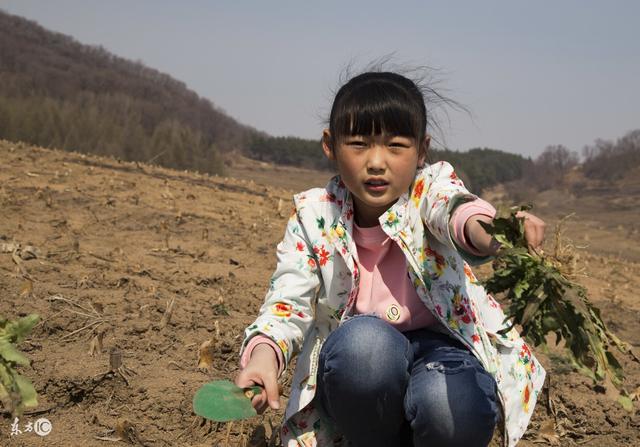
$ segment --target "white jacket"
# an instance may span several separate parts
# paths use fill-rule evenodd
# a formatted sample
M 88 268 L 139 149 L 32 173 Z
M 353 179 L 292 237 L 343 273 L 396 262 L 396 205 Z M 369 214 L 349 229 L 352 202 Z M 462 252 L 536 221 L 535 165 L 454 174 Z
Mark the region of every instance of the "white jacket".
M 359 276 L 356 247 L 352 237 L 353 205 L 350 193 L 337 175 L 323 188 L 312 189 L 294 196 L 294 211 L 288 223 L 284 239 L 277 246 L 277 266 L 259 316 L 246 330 L 242 350 L 250 338 L 259 334 L 267 335 L 279 345 L 287 366 L 297 354 L 297 362 L 281 433 L 284 446 L 343 446 L 343 438 L 311 403 L 315 393 L 318 356 L 323 342 L 331 331 L 352 314 L 358 291 Z M 467 255 L 463 258 L 450 235 L 449 222 L 451 211 L 460 202 L 477 198 L 467 191 L 448 163 L 440 162 L 419 170 L 411 187 L 379 220 L 383 229 L 401 248 L 406 257 L 410 276 L 423 303 L 452 335 L 466 345 L 496 379 L 507 445 L 514 446 L 525 432 L 546 373 L 514 328 L 504 336 L 497 333 L 504 327 L 504 315 L 499 305 L 477 281 L 468 264 L 474 260 Z

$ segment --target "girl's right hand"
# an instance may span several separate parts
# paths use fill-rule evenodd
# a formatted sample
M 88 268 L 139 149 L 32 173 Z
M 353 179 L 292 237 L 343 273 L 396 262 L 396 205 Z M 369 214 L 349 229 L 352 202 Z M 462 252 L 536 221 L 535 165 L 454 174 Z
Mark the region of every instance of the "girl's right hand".
M 267 405 L 276 410 L 280 408 L 279 391 L 277 380 L 278 372 L 278 359 L 272 347 L 267 344 L 257 344 L 251 353 L 251 357 L 245 368 L 241 370 L 235 380 L 235 384 L 242 388 L 258 385 L 263 388 L 261 393 L 255 395 L 252 399 L 252 405 L 260 415 L 266 409 Z

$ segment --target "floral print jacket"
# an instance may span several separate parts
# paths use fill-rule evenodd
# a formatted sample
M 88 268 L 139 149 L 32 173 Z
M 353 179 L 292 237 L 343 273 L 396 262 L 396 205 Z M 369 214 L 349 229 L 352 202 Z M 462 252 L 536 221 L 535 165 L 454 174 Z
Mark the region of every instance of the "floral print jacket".
M 296 355 L 297 361 L 281 434 L 284 446 L 339 446 L 347 444 L 312 402 L 315 391 L 319 350 L 328 334 L 352 314 L 358 290 L 359 276 L 356 247 L 352 237 L 354 210 L 350 193 L 337 175 L 323 188 L 312 189 L 294 196 L 294 210 L 288 223 L 284 238 L 277 246 L 277 267 L 258 318 L 246 330 L 242 350 L 251 337 L 261 334 L 269 337 L 281 348 L 286 367 Z M 409 191 L 379 218 L 383 230 L 400 246 L 406 257 L 410 276 L 423 303 L 452 335 L 466 345 L 495 378 L 498 386 L 506 445 L 514 446 L 525 432 L 546 373 L 514 328 L 504 336 L 498 333 L 504 326 L 504 315 L 499 305 L 480 285 L 469 266 L 474 260 L 459 250 L 451 238 L 449 220 L 453 208 L 459 203 L 477 198 L 468 192 L 447 162 L 440 162 L 418 170 Z

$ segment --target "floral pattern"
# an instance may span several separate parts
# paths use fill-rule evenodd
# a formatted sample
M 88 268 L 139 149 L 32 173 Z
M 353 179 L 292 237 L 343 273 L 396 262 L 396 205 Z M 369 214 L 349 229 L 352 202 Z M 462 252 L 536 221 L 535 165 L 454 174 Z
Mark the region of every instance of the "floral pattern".
M 271 337 L 281 349 L 286 366 L 298 355 L 281 435 L 285 446 L 341 446 L 346 444 L 341 435 L 313 404 L 318 356 L 322 343 L 331 331 L 352 315 L 359 283 L 356 248 L 352 238 L 353 220 L 353 200 L 339 177 L 334 177 L 326 187 L 309 190 L 294 197 L 294 212 L 288 222 L 284 238 L 277 248 L 278 263 L 258 319 L 246 329 L 242 350 L 251 337 L 260 334 Z M 465 344 L 495 378 L 504 415 L 505 444 L 514 446 L 526 429 L 546 373 L 514 328 L 503 335 L 504 315 L 499 305 L 479 284 L 469 264 L 476 261 L 459 252 L 451 238 L 449 220 L 454 204 L 477 197 L 469 193 L 448 163 L 440 162 L 418 171 L 413 185 L 379 220 L 383 229 L 405 254 L 411 279 L 422 302 L 455 337 Z

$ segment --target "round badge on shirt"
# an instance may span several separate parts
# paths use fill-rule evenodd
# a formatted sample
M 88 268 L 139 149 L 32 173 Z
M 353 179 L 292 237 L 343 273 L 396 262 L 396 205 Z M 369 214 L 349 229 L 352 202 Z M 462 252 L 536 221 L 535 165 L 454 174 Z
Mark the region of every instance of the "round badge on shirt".
M 400 310 L 399 306 L 395 304 L 391 304 L 387 309 L 386 312 L 386 316 L 389 321 L 395 321 L 399 320 L 400 316 Z

